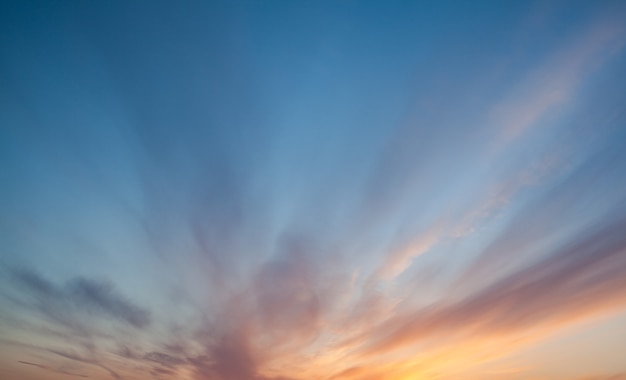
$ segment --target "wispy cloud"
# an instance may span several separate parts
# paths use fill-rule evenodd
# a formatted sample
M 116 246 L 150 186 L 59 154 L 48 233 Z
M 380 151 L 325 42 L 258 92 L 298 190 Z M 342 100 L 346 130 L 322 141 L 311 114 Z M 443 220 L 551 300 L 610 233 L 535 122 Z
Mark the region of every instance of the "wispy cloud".
M 96 317 L 109 319 L 126 324 L 139 329 L 144 328 L 150 324 L 150 315 L 148 311 L 134 304 L 116 292 L 112 285 L 104 282 L 97 282 L 84 278 L 78 277 L 60 286 L 53 284 L 35 272 L 27 270 L 14 271 L 15 284 L 23 290 L 23 294 L 18 296 L 19 301 L 38 310 L 44 316 L 56 322 L 68 325 L 75 323 L 75 327 L 84 326 L 85 318 Z
M 59 369 L 55 369 L 48 366 L 30 362 L 26 361 L 18 361 L 19 363 L 36 367 L 45 370 L 65 375 L 86 378 L 90 376 L 70 372 Z
M 501 133 L 501 138 L 505 145 L 518 138 L 532 129 L 539 126 L 540 121 L 554 112 L 559 111 L 570 105 L 587 78 L 623 48 L 626 42 L 625 31 L 622 20 L 618 17 L 604 15 L 580 34 L 567 46 L 556 52 L 542 65 L 530 72 L 527 78 L 522 79 L 517 89 L 511 92 L 511 96 L 493 109 L 492 116 L 492 121 Z

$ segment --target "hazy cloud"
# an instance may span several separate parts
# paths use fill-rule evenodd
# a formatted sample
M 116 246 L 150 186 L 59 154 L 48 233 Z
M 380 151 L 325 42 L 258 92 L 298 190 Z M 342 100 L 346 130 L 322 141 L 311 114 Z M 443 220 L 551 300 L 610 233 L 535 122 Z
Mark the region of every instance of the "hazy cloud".
M 118 293 L 111 284 L 100 282 L 78 277 L 60 286 L 53 284 L 35 272 L 27 270 L 21 270 L 14 273 L 15 282 L 24 289 L 26 297 L 22 300 L 37 308 L 41 313 L 55 321 L 65 323 L 70 323 L 78 317 L 77 321 L 80 323 L 82 318 L 93 315 L 114 320 L 140 329 L 147 327 L 150 323 L 150 315 L 148 311 L 134 304 Z

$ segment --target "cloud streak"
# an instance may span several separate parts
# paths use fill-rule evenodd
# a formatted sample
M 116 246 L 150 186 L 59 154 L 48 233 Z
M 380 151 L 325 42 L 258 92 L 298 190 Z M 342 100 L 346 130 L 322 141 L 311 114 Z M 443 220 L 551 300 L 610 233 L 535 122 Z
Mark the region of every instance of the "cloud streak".
M 78 277 L 61 286 L 53 284 L 35 272 L 27 270 L 14 271 L 14 282 L 24 290 L 24 296 L 20 301 L 40 311 L 45 317 L 63 324 L 71 324 L 74 319 L 80 324 L 80 319 L 92 316 L 108 319 L 139 329 L 144 328 L 150 324 L 150 315 L 148 311 L 135 305 L 124 297 L 116 292 L 112 285 L 102 282 L 98 282 L 84 278 Z

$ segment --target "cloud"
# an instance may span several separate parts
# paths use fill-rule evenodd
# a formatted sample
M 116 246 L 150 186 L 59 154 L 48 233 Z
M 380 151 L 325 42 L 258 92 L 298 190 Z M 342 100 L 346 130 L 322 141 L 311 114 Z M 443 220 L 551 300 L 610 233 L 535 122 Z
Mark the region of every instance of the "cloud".
M 41 368 L 41 369 L 65 375 L 79 377 L 85 378 L 90 377 L 82 374 L 74 373 L 58 369 L 55 369 L 48 366 L 30 362 L 26 361 L 18 361 L 19 363 L 36 367 Z
M 71 352 L 67 352 L 59 350 L 53 349 L 49 349 L 48 351 L 54 354 L 62 357 L 68 359 L 83 363 L 92 365 L 100 368 L 104 370 L 110 374 L 110 376 L 117 380 L 122 380 L 123 378 L 120 374 L 94 357 L 84 357 L 78 354 Z
M 613 55 L 623 48 L 625 42 L 623 22 L 619 17 L 610 16 L 599 18 L 566 47 L 556 52 L 542 65 L 530 72 L 527 78 L 522 81 L 517 89 L 512 92 L 512 96 L 500 103 L 492 112 L 492 121 L 501 131 L 503 147 L 512 141 L 519 138 L 537 125 L 543 118 L 565 106 L 576 96 L 576 92 L 590 74 Z
M 158 363 L 166 367 L 173 368 L 185 364 L 186 362 L 185 360 L 174 356 L 159 352 L 150 352 L 143 356 L 144 359 L 153 362 Z
M 134 304 L 116 291 L 111 284 L 95 281 L 80 277 L 71 280 L 61 286 L 53 284 L 35 272 L 27 270 L 14 271 L 14 280 L 23 290 L 21 301 L 29 303 L 47 317 L 55 322 L 80 329 L 84 329 L 83 320 L 91 316 L 109 319 L 140 329 L 147 327 L 150 323 L 150 312 Z
M 611 218 L 572 242 L 533 264 L 493 283 L 468 297 L 451 304 L 443 302 L 424 309 L 407 312 L 392 317 L 372 333 L 372 339 L 364 347 L 366 354 L 379 354 L 428 341 L 441 336 L 454 336 L 459 333 L 469 339 L 492 336 L 516 336 L 530 329 L 557 327 L 626 307 L 626 297 L 621 290 L 626 286 L 626 280 L 623 275 L 626 271 L 626 237 L 620 231 L 626 230 L 626 220 L 619 212 Z
M 213 368 L 220 379 L 232 379 L 253 380 L 257 380 L 257 373 L 256 364 L 250 354 L 245 342 L 237 336 L 222 336 L 219 342 L 211 351 L 211 357 L 215 362 Z
M 516 196 L 525 189 L 545 182 L 556 173 L 560 164 L 554 157 L 554 153 L 550 153 L 535 160 L 522 169 L 490 186 L 473 199 L 469 199 L 459 210 L 451 210 L 436 220 L 424 231 L 408 238 L 406 243 L 401 241 L 390 249 L 389 252 L 376 272 L 375 277 L 387 280 L 392 280 L 409 268 L 413 259 L 418 256 L 427 253 L 443 241 L 464 238 L 478 230 L 499 212 L 506 208 L 508 204 L 513 202 Z
M 136 306 L 117 293 L 110 284 L 96 282 L 83 278 L 77 278 L 66 285 L 66 293 L 71 298 L 81 307 L 85 307 L 94 311 L 124 322 L 134 327 L 139 328 L 147 327 L 150 323 L 150 319 L 149 312 L 141 308 Z
M 188 362 L 195 368 L 199 379 L 232 379 L 255 380 L 286 379 L 290 378 L 285 367 L 304 364 L 292 361 L 294 356 L 311 346 L 324 330 L 324 324 L 328 319 L 343 286 L 343 278 L 335 278 L 325 271 L 314 248 L 307 239 L 290 237 L 281 240 L 277 247 L 277 255 L 259 267 L 247 283 L 238 290 L 226 296 L 214 321 L 204 330 L 207 337 L 203 354 L 188 358 Z
M 408 268 L 413 258 L 426 253 L 442 239 L 446 236 L 441 227 L 437 226 L 419 235 L 408 244 L 396 250 L 391 250 L 391 253 L 385 260 L 378 270 L 376 276 L 385 279 L 393 279 Z

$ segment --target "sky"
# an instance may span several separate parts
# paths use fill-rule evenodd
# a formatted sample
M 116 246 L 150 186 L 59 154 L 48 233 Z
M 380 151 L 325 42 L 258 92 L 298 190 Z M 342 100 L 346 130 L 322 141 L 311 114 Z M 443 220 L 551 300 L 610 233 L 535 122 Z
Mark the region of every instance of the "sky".
M 102 380 L 626 380 L 626 23 L 626 1 L 177 1 L 3 1 L 0 7 L 0 377 L 15 380 L 95 379 Z

